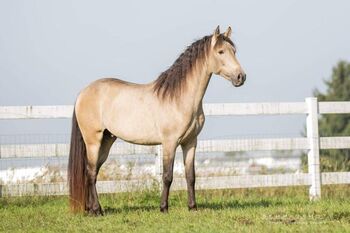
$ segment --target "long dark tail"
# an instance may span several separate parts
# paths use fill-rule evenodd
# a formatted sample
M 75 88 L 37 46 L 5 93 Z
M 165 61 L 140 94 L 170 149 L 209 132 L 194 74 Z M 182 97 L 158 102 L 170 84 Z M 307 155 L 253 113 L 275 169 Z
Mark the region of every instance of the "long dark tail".
M 69 155 L 68 170 L 68 179 L 70 202 L 70 207 L 72 212 L 80 212 L 84 211 L 85 207 L 85 203 L 87 195 L 87 182 L 86 169 L 87 161 L 86 150 L 86 146 L 82 136 L 81 131 L 77 122 L 75 111 L 74 110 L 72 120 L 72 127 L 70 149 Z

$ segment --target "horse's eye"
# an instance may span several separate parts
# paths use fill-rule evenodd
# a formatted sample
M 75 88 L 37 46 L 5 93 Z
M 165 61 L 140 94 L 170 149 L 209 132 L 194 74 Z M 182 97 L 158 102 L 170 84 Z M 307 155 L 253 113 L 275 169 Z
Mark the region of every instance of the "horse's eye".
M 221 50 L 217 53 L 222 54 L 225 52 L 222 50 Z

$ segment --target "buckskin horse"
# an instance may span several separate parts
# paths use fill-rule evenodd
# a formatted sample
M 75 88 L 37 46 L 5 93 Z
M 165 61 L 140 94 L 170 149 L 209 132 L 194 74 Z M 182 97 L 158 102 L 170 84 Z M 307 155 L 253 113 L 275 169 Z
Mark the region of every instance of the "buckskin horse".
M 188 194 L 188 210 L 196 210 L 195 191 L 195 174 L 194 161 L 198 135 L 202 129 L 205 119 L 202 105 L 202 101 L 212 74 L 217 74 L 231 82 L 236 87 L 243 85 L 246 79 L 246 75 L 236 57 L 236 47 L 230 38 L 232 30 L 229 26 L 226 32 L 220 33 L 219 25 L 212 35 L 205 36 L 191 44 L 166 71 L 162 72 L 156 80 L 148 84 L 136 84 L 112 78 L 106 78 L 95 81 L 81 91 L 76 101 L 72 121 L 72 129 L 68 169 L 68 180 L 71 211 L 76 212 L 86 212 L 92 215 L 103 215 L 102 209 L 99 203 L 96 187 L 96 179 L 100 168 L 107 158 L 112 144 L 119 138 L 130 143 L 145 145 L 162 145 L 163 149 L 163 187 L 160 204 L 160 211 L 167 212 L 169 191 L 173 178 L 173 168 L 176 149 L 180 144 L 183 152 Z

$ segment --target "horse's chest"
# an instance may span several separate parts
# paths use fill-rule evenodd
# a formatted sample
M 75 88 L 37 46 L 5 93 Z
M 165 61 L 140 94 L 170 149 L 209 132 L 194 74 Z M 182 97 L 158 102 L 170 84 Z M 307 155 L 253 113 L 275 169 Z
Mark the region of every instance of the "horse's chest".
M 197 136 L 200 132 L 203 127 L 205 119 L 204 114 L 201 114 L 194 118 L 185 132 L 183 136 L 180 140 L 181 142 L 186 141 Z

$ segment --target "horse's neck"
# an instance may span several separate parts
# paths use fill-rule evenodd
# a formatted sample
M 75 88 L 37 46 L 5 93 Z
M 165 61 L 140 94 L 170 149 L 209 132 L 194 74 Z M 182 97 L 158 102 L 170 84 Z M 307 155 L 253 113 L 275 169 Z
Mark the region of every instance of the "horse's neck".
M 187 90 L 183 93 L 181 102 L 185 102 L 188 107 L 194 111 L 198 111 L 198 109 L 201 109 L 202 101 L 203 98 L 210 80 L 212 73 L 209 72 L 205 64 L 204 67 L 195 69 L 192 73 L 191 77 L 187 77 L 186 89 Z

